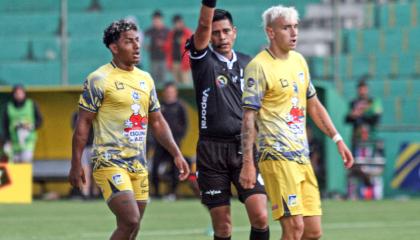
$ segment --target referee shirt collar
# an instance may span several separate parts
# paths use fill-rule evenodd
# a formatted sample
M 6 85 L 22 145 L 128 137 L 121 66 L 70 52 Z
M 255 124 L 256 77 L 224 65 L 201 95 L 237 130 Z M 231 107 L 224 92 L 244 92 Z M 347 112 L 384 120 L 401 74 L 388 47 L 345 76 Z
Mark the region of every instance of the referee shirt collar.
M 219 60 L 226 63 L 228 67 L 228 69 L 232 69 L 233 68 L 233 64 L 237 61 L 237 56 L 234 50 L 232 48 L 232 53 L 233 55 L 232 60 L 230 60 L 224 56 L 220 54 L 213 49 L 211 45 L 209 45 L 210 50 L 215 53 L 215 54 Z

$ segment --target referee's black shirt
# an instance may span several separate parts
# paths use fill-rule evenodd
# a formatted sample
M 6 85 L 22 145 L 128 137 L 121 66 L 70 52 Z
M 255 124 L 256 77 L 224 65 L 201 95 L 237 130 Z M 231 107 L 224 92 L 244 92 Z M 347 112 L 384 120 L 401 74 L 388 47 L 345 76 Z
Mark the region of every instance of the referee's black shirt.
M 251 59 L 248 55 L 233 51 L 233 58 L 230 60 L 214 51 L 210 46 L 198 52 L 193 43 L 193 37 L 191 37 L 189 45 L 190 55 L 190 61 L 199 115 L 199 132 L 201 137 L 227 138 L 239 136 L 241 131 L 242 117 L 242 93 L 244 73 L 244 69 Z

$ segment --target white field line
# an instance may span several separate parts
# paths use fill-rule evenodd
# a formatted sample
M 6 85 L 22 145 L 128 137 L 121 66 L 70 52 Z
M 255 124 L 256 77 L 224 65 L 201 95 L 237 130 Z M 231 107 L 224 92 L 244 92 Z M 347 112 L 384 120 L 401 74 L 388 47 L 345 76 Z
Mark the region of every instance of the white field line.
M 374 222 L 351 222 L 329 223 L 324 223 L 322 226 L 324 230 L 329 230 L 362 229 L 387 228 L 399 228 L 416 227 L 420 227 L 420 221 L 395 222 L 387 221 L 376 221 Z M 190 228 L 188 229 L 166 230 L 150 230 L 140 231 L 139 236 L 170 236 L 181 235 L 204 234 L 207 230 L 204 228 Z M 89 237 L 108 236 L 112 230 L 108 232 L 98 232 L 82 233 L 82 237 Z M 233 233 L 238 232 L 248 232 L 251 228 L 248 226 L 237 226 L 233 228 Z M 275 224 L 274 229 L 280 232 L 280 226 Z M 272 231 L 274 226 L 271 226 Z

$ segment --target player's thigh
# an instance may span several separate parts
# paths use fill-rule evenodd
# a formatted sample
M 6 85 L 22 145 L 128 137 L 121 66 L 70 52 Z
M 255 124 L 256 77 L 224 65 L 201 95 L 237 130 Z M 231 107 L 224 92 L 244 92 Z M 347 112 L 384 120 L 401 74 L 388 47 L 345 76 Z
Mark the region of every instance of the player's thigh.
M 240 147 L 236 144 L 228 144 L 229 152 L 229 170 L 231 178 L 231 181 L 234 185 L 237 190 L 239 200 L 244 204 L 250 196 L 257 195 L 265 195 L 266 193 L 264 187 L 264 182 L 262 177 L 257 168 L 256 169 L 256 182 L 254 187 L 250 189 L 244 189 L 242 185 L 239 181 L 242 167 L 242 154 L 238 154 L 238 150 Z M 259 198 L 264 198 L 264 196 L 259 196 Z
M 282 228 L 283 234 L 283 235 L 294 236 L 302 234 L 304 229 L 304 223 L 303 216 L 301 215 L 294 215 L 292 216 L 287 216 L 280 218 L 280 223 Z
M 134 195 L 135 198 L 137 202 L 147 202 L 149 197 L 149 187 L 148 172 L 146 171 L 141 172 L 143 173 L 129 173 L 130 178 Z
M 322 211 L 321 204 L 320 194 L 317 180 L 311 165 L 302 165 L 301 167 L 305 174 L 305 179 L 302 183 L 303 210 L 303 216 L 318 216 L 322 215 Z
M 131 226 L 139 224 L 140 218 L 141 217 L 138 204 L 137 203 L 132 192 L 126 191 L 127 192 L 122 192 L 109 200 L 108 205 L 111 210 L 115 215 L 117 219 L 117 224 L 120 225 L 131 225 Z
M 266 227 L 268 221 L 267 202 L 267 198 L 266 194 L 258 193 L 260 194 L 254 194 L 248 197 L 245 201 L 245 205 L 247 212 L 249 220 L 252 226 L 260 228 L 262 228 Z
M 322 233 L 321 224 L 321 216 L 306 216 L 308 217 L 303 217 L 304 225 L 304 236 L 311 236 L 320 237 Z
M 210 141 L 202 141 L 200 140 L 197 147 L 197 166 L 198 176 L 197 180 L 201 193 L 201 197 L 202 203 L 210 209 L 216 207 L 230 204 L 231 190 L 231 185 L 230 174 L 227 168 L 226 161 L 226 151 L 223 144 Z
M 231 213 L 230 206 L 228 205 L 222 205 L 224 206 L 219 206 L 212 208 L 209 210 L 212 221 L 212 224 L 216 230 L 221 230 L 221 228 L 230 228 L 231 222 Z
M 272 212 L 272 216 L 275 221 L 283 217 L 298 215 L 303 214 L 302 195 L 301 184 L 304 179 L 304 177 L 299 170 L 297 163 L 289 161 L 277 160 L 267 160 L 259 162 L 259 168 L 264 181 L 264 186 L 271 203 Z
M 121 194 L 128 192 L 133 193 L 133 190 L 131 180 L 129 174 L 125 169 L 117 167 L 110 167 L 98 169 L 93 172 L 94 179 L 98 186 L 101 190 L 105 201 L 109 203 L 113 198 Z

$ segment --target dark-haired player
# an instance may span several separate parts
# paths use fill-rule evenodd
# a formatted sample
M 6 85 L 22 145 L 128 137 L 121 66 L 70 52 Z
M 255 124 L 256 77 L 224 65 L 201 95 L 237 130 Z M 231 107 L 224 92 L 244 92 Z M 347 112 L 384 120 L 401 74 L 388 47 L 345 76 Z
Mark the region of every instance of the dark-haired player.
M 244 189 L 239 182 L 240 171 L 242 166 L 241 139 L 240 135 L 242 115 L 241 100 L 244 69 L 250 60 L 249 56 L 236 52 L 232 49 L 236 36 L 236 28 L 234 27 L 231 14 L 227 11 L 214 8 L 216 4 L 216 0 L 204 0 L 201 9 L 198 26 L 187 47 L 190 51 L 190 59 L 199 115 L 199 140 L 197 148 L 197 159 L 198 181 L 201 193 L 201 202 L 208 207 L 211 216 L 214 232 L 214 239 L 231 239 L 232 224 L 230 210 L 231 184 L 234 184 L 238 192 L 239 200 L 245 204 L 251 225 L 250 239 L 269 239 L 269 234 L 266 204 L 266 196 L 262 183 L 257 183 L 253 189 Z
M 93 158 L 94 167 L 93 174 L 96 182 L 101 189 L 104 197 L 109 207 L 116 217 L 117 227 L 110 239 L 135 239 L 140 225 L 140 221 L 144 213 L 149 194 L 148 173 L 146 167 L 145 150 L 147 126 L 151 127 L 155 137 L 168 151 L 174 157 L 174 161 L 180 173 L 179 178 L 184 181 L 189 175 L 189 168 L 174 140 L 167 123 L 162 116 L 153 81 L 149 74 L 135 67 L 139 60 L 140 52 L 140 44 L 136 24 L 124 20 L 119 20 L 111 24 L 104 32 L 103 42 L 113 55 L 111 62 L 99 68 L 87 77 L 79 102 L 79 115 L 73 137 L 72 156 L 72 164 L 69 176 L 70 183 L 75 187 L 81 187 L 85 182 L 85 176 L 81 166 L 80 158 L 88 137 L 90 127 L 93 123 L 94 135 Z

